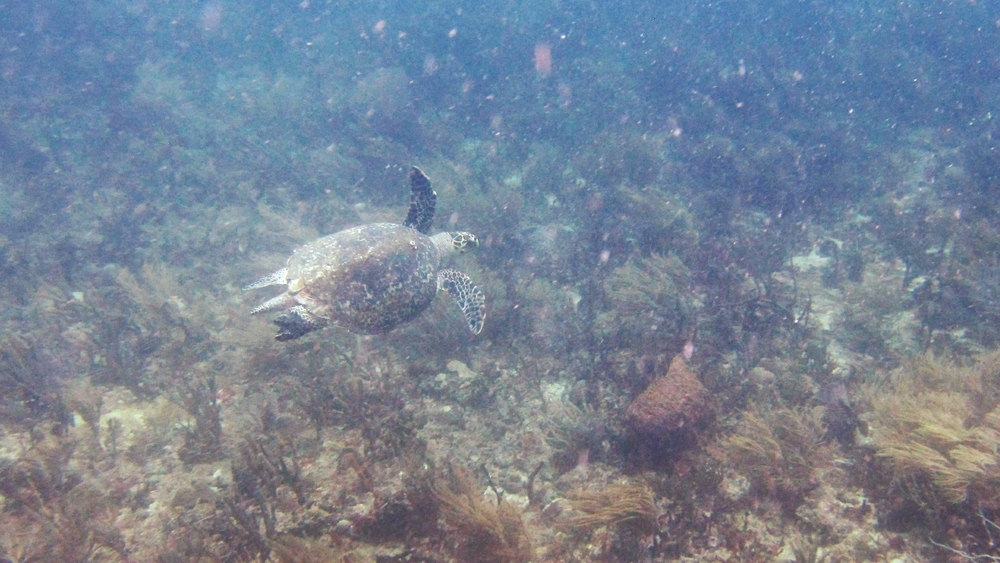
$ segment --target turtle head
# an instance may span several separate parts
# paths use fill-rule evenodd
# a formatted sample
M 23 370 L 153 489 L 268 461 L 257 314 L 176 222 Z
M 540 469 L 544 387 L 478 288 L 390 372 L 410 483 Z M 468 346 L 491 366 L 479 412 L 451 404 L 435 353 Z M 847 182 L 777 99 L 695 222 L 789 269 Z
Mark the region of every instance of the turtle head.
M 431 237 L 434 242 L 438 247 L 440 252 L 445 253 L 449 251 L 457 253 L 463 253 L 479 246 L 479 242 L 476 236 L 468 232 L 442 232 Z
M 474 234 L 467 232 L 449 232 L 448 234 L 451 239 L 451 241 L 454 251 L 458 253 L 463 253 L 479 246 L 479 242 L 477 238 Z

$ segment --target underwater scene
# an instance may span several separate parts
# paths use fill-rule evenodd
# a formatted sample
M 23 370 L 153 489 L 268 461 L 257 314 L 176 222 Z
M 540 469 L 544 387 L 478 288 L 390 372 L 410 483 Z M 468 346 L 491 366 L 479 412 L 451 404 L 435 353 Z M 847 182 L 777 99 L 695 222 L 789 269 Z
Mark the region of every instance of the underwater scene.
M 986 0 L 535 0 L 281 0 L 0 0 L 0 562 L 307 563 L 1000 562 L 1000 4 Z

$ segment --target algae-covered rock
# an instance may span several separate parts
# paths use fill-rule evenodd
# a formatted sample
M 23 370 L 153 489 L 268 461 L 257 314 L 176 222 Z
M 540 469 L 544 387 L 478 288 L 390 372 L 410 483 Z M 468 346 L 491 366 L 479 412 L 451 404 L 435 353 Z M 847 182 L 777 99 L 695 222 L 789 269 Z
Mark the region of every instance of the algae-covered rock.
M 426 382 L 423 386 L 424 388 L 442 399 L 464 405 L 471 405 L 480 399 L 488 390 L 488 381 L 480 374 L 474 371 L 464 363 L 458 360 L 452 360 L 447 363 L 446 370 L 437 374 L 434 378 Z

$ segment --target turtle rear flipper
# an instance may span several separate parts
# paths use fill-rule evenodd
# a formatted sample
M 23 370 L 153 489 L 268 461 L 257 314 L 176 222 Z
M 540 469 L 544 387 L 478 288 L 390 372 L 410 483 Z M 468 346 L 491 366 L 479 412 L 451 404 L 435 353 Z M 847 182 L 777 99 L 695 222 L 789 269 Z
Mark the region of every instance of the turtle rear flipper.
M 287 278 L 288 268 L 286 267 L 261 278 L 247 285 L 242 287 L 242 291 L 246 291 L 274 285 L 282 285 L 287 284 Z
M 446 291 L 458 304 L 462 310 L 471 331 L 478 335 L 483 328 L 485 317 L 485 300 L 483 294 L 468 276 L 458 270 L 446 269 L 438 272 L 438 288 Z
M 298 302 L 292 295 L 287 292 L 285 292 L 265 302 L 251 310 L 250 314 L 255 315 L 276 309 L 281 309 L 291 307 L 297 304 Z
M 409 174 L 411 188 L 410 207 L 404 225 L 425 234 L 429 232 L 435 212 L 436 194 L 431 187 L 428 177 L 418 168 L 414 165 Z
M 308 333 L 325 327 L 328 323 L 324 319 L 317 317 L 310 313 L 303 306 L 297 306 L 290 309 L 275 319 L 274 324 L 278 325 L 279 331 L 275 338 L 278 341 L 286 341 L 296 339 Z

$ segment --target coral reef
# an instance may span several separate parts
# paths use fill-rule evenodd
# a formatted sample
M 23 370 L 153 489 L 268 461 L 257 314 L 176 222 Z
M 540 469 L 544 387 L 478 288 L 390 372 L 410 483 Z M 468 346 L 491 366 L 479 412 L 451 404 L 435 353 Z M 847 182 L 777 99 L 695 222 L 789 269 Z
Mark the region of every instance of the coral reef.
M 0 23 L 0 559 L 6 561 L 544 563 L 1000 560 L 1000 312 L 1000 266 L 997 29 L 989 2 L 885 3 L 876 10 L 832 9 L 822 3 L 750 0 L 735 11 L 713 2 L 430 3 L 262 2 L 76 2 L 6 3 Z M 239 289 L 303 242 L 352 226 L 402 218 L 408 201 L 398 188 L 410 164 L 427 170 L 438 193 L 437 232 L 475 227 L 482 251 L 459 259 L 487 296 L 492 322 L 475 338 L 454 320 L 455 307 L 439 300 L 422 320 L 386 335 L 357 337 L 336 328 L 279 346 Z

